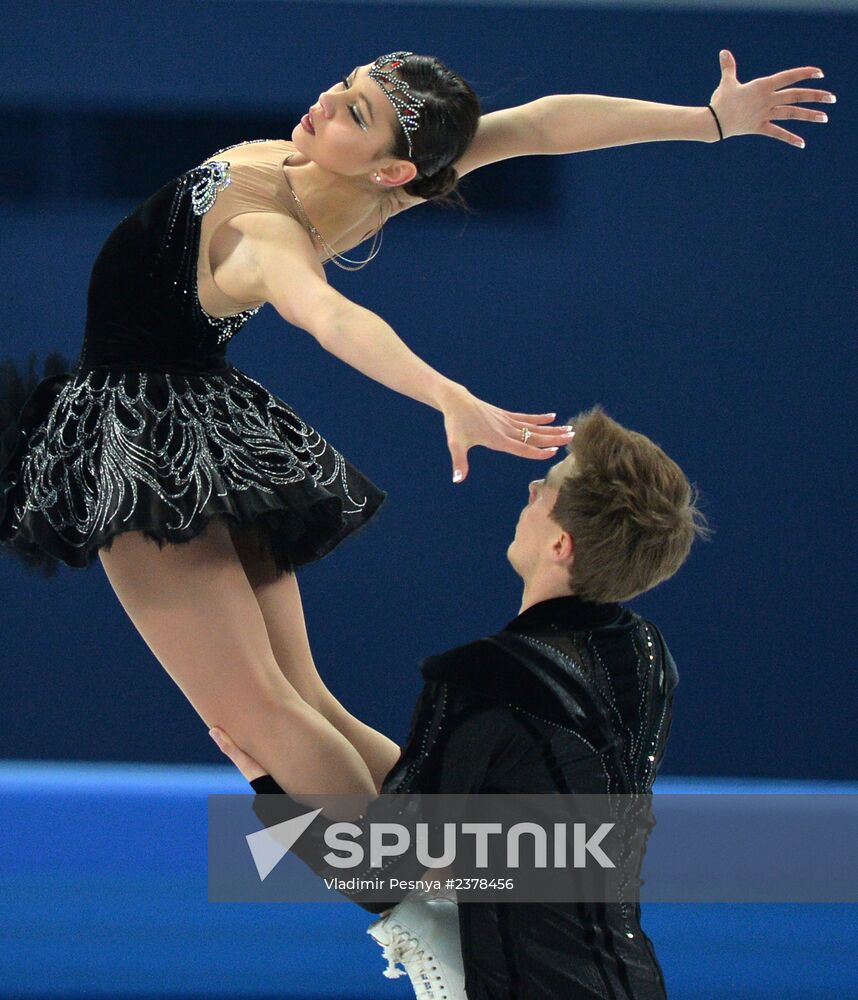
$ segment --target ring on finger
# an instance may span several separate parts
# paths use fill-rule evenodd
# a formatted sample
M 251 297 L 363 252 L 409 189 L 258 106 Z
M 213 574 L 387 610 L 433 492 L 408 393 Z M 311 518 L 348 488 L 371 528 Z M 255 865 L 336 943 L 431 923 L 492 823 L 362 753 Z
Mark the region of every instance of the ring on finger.
M 521 438 L 523 443 L 526 444 L 532 435 L 530 429 L 523 425 L 521 432 Z

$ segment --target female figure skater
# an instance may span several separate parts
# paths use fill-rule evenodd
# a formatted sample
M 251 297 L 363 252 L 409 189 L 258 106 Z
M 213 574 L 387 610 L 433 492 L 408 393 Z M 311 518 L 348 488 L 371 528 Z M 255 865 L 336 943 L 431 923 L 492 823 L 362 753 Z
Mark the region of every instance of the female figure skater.
M 118 598 L 142 637 L 209 727 L 221 727 L 290 794 L 375 793 L 400 754 L 396 744 L 351 716 L 318 677 L 308 642 L 294 569 L 325 555 L 372 516 L 385 495 L 286 404 L 225 360 L 228 340 L 269 301 L 285 320 L 310 332 L 327 350 L 375 380 L 442 412 L 456 483 L 467 477 L 467 450 L 477 444 L 533 459 L 550 458 L 569 438 L 568 428 L 552 426 L 554 415 L 513 413 L 483 402 L 415 357 L 381 318 L 340 295 L 325 282 L 324 261 L 353 270 L 374 258 L 385 220 L 426 200 L 446 196 L 466 172 L 510 156 L 569 152 L 637 142 L 674 139 L 709 141 L 740 134 L 762 134 L 803 146 L 801 139 L 771 123 L 774 118 L 820 119 L 796 102 L 834 101 L 826 91 L 786 88 L 821 71 L 809 66 L 739 85 L 734 59 L 724 51 L 721 80 L 708 107 L 681 107 L 590 95 L 557 95 L 480 117 L 478 100 L 464 80 L 433 58 L 395 52 L 357 68 L 320 96 L 287 140 L 253 140 L 224 149 L 171 181 L 125 218 L 108 237 L 91 271 L 84 343 L 73 371 L 58 354 L 50 357 L 38 386 L 31 366 L 29 383 L 8 363 L 0 403 L 4 447 L 0 462 L 0 540 L 32 566 L 50 572 L 60 561 L 83 569 L 98 556 Z M 374 245 L 363 262 L 341 256 L 371 235 Z

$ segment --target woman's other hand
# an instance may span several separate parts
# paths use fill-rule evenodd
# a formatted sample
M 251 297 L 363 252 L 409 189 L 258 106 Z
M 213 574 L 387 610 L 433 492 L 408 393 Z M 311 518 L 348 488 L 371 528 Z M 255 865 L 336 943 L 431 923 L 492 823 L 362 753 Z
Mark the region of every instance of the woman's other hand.
M 453 465 L 453 482 L 462 482 L 468 475 L 468 450 L 478 445 L 526 458 L 546 460 L 553 457 L 559 448 L 569 443 L 574 434 L 570 427 L 550 425 L 557 414 L 526 414 L 507 411 L 480 400 L 461 386 L 444 401 L 442 409 L 448 446 Z
M 797 107 L 797 103 L 835 103 L 836 96 L 825 90 L 791 87 L 800 81 L 824 76 L 818 67 L 803 67 L 784 71 L 755 79 L 743 84 L 737 80 L 737 63 L 731 52 L 723 49 L 720 54 L 721 80 L 710 101 L 718 117 L 724 137 L 751 134 L 765 135 L 804 148 L 805 142 L 801 137 L 774 124 L 772 120 L 795 119 L 818 122 L 827 120 L 827 115 L 815 109 Z

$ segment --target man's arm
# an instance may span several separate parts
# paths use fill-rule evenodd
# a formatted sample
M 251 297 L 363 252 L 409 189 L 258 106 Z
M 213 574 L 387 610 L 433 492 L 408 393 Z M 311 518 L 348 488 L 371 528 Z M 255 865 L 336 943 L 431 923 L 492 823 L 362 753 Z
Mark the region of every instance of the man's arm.
M 371 867 L 366 857 L 363 863 L 347 869 L 333 867 L 324 859 L 330 850 L 325 839 L 328 829 L 337 822 L 320 813 L 289 850 L 297 856 L 321 878 L 370 880 L 383 874 L 378 868 Z M 267 828 L 311 811 L 309 807 L 292 799 L 268 773 L 249 782 L 256 793 L 252 810 Z M 400 814 L 393 813 L 388 802 L 377 798 L 368 802 L 364 813 L 350 821 L 359 831 L 358 839 L 365 845 L 369 842 L 368 831 L 373 822 L 400 822 L 406 826 L 417 819 L 413 810 L 404 809 Z M 382 871 L 385 878 L 395 878 L 404 882 L 422 879 L 426 867 L 417 858 L 412 845 L 411 850 L 389 862 Z M 380 913 L 394 906 L 410 892 L 406 887 L 391 890 L 387 899 L 380 901 L 368 901 L 361 898 L 364 893 L 360 890 L 342 889 L 343 893 L 358 905 L 372 913 Z
M 487 775 L 496 762 L 518 752 L 515 741 L 510 738 L 509 716 L 505 707 L 455 685 L 430 683 L 425 686 L 413 714 L 410 732 L 400 759 L 389 774 L 381 790 L 386 800 L 376 799 L 368 803 L 363 815 L 351 821 L 361 830 L 360 841 L 367 844 L 370 823 L 395 820 L 391 812 L 392 794 L 407 796 L 401 820 L 405 825 L 422 819 L 416 807 L 419 794 L 465 794 L 480 791 L 484 786 Z M 325 833 L 335 821 L 320 813 L 291 849 L 303 861 L 322 878 L 353 878 L 369 880 L 380 875 L 405 881 L 434 877 L 416 856 L 413 840 L 410 850 L 390 861 L 382 871 L 370 866 L 368 858 L 359 868 L 334 869 L 323 859 L 329 850 L 325 840 Z M 250 781 L 256 794 L 253 810 L 266 827 L 308 812 L 310 807 L 297 802 L 285 793 L 269 774 Z M 390 908 L 407 895 L 409 890 L 403 888 L 392 892 L 389 899 L 379 902 L 361 901 L 359 892 L 344 891 L 354 902 L 371 912 L 378 913 Z

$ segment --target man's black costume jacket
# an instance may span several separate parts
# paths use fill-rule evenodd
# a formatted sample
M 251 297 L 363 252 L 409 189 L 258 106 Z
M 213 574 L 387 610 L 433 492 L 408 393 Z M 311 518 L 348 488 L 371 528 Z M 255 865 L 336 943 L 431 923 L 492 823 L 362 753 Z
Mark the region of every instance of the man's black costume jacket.
M 656 626 L 618 604 L 591 604 L 571 596 L 546 600 L 525 610 L 498 634 L 427 659 L 421 667 L 425 682 L 401 757 L 385 779 L 381 793 L 648 793 L 661 763 L 670 726 L 672 695 L 677 682 L 676 666 Z M 639 904 L 550 902 L 539 903 L 459 902 L 459 916 L 467 995 L 472 1000 L 662 1000 L 666 995 L 661 972 L 648 937 L 641 931 Z M 333 874 L 321 860 L 325 817 L 321 815 L 292 849 L 318 873 Z M 290 798 L 258 795 L 255 808 L 268 826 L 290 815 L 270 805 Z M 251 783 L 257 792 L 283 791 L 268 775 Z M 376 913 L 393 903 L 360 905 Z M 419 865 L 403 877 L 420 877 L 424 869 Z M 374 873 L 349 870 L 348 875 L 370 877 Z M 295 803 L 297 812 L 306 812 L 307 806 Z M 371 819 L 371 804 L 362 821 Z

